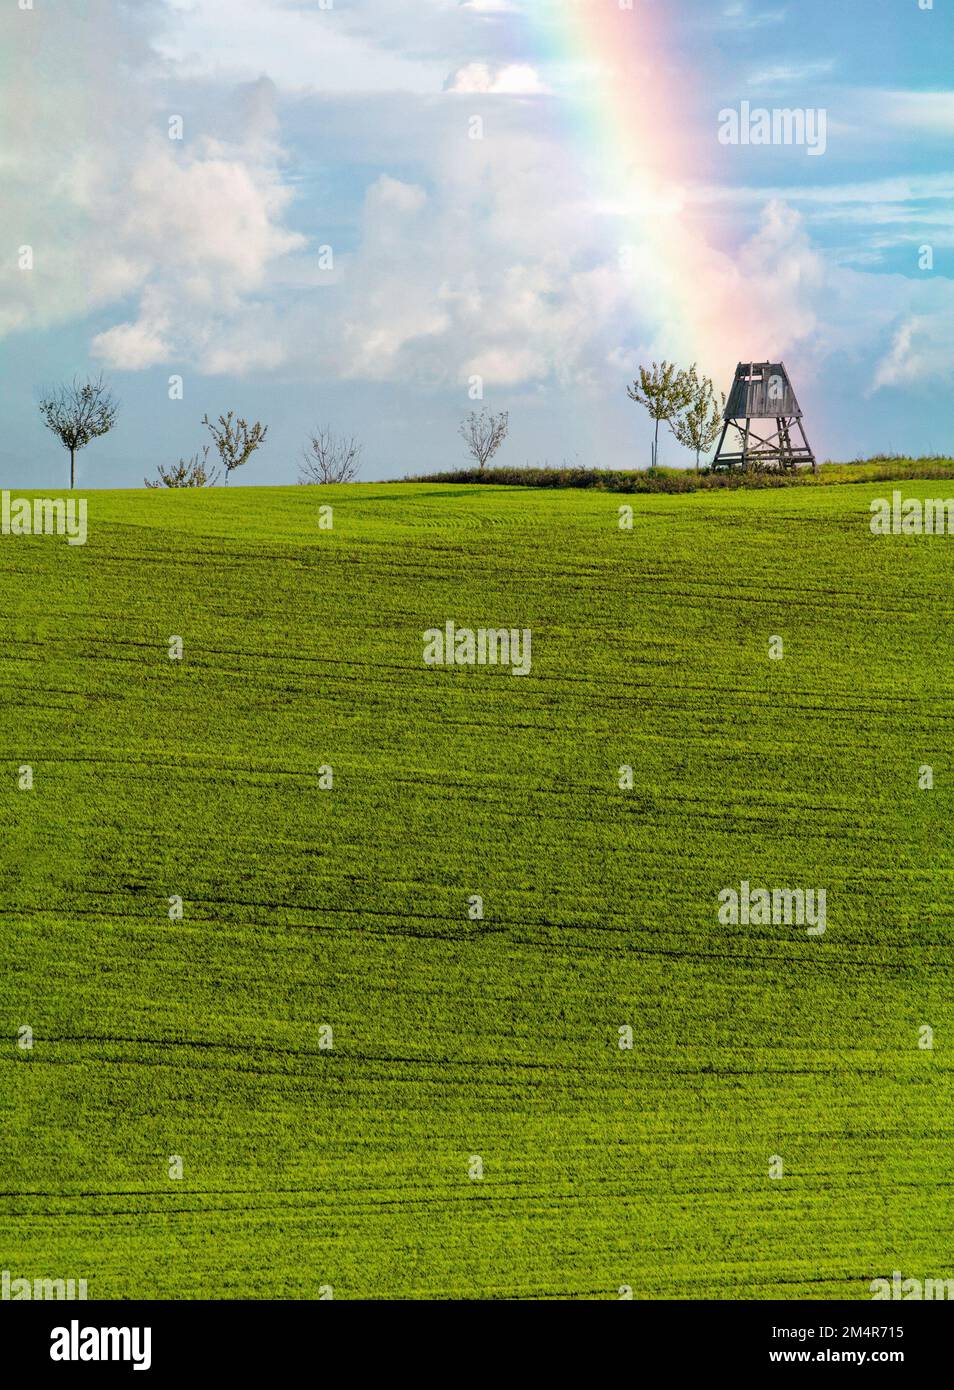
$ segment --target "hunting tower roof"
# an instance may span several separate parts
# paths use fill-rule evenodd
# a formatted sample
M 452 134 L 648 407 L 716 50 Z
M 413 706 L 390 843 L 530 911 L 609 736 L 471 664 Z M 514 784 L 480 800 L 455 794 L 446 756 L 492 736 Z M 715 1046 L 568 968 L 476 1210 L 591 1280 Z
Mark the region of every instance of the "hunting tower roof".
M 801 419 L 802 413 L 783 362 L 738 363 L 733 384 L 728 398 L 724 417 L 727 421 L 739 419 L 777 418 Z

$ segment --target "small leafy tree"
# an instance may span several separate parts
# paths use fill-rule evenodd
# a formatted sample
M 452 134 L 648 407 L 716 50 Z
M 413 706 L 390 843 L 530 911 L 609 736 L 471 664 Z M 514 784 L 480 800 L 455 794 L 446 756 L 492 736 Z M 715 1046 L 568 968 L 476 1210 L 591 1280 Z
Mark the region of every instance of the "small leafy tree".
M 632 400 L 645 407 L 655 423 L 651 468 L 655 470 L 658 466 L 659 428 L 661 422 L 668 422 L 689 403 L 689 388 L 686 373 L 665 360 L 660 364 L 653 362 L 651 370 L 640 366 L 638 379 L 627 388 L 627 393 Z
M 38 406 L 44 423 L 58 438 L 70 455 L 70 489 L 75 486 L 75 454 L 93 440 L 106 434 L 113 428 L 118 417 L 119 405 L 101 375 L 94 380 L 89 378 L 82 382 L 76 378 L 70 383 L 54 389 L 41 398 Z
M 482 470 L 500 448 L 507 436 L 509 429 L 509 411 L 494 415 L 484 410 L 479 413 L 471 412 L 462 423 L 459 430 L 469 452 Z
M 360 457 L 363 446 L 352 436 L 336 435 L 328 426 L 313 432 L 302 452 L 302 460 L 299 470 L 299 484 L 308 485 L 351 482 L 356 478 L 360 469 Z
M 209 446 L 205 445 L 201 454 L 194 454 L 188 462 L 180 458 L 177 464 L 168 468 L 158 465 L 158 478 L 153 481 L 144 478 L 145 486 L 149 488 L 187 488 L 212 486 L 218 481 L 219 473 L 211 473 L 207 467 Z
M 725 394 L 718 395 L 711 379 L 700 375 L 695 364 L 683 375 L 688 397 L 687 401 L 669 422 L 671 431 L 679 443 L 695 452 L 696 460 L 695 467 L 698 474 L 700 454 L 711 449 L 718 439 L 723 423 L 726 399 Z
M 227 485 L 231 471 L 245 464 L 253 453 L 264 443 L 268 427 L 256 422 L 251 426 L 242 418 L 235 419 L 232 411 L 225 415 L 220 415 L 217 422 L 211 422 L 206 414 L 202 423 L 210 432 L 225 473 L 225 484 Z

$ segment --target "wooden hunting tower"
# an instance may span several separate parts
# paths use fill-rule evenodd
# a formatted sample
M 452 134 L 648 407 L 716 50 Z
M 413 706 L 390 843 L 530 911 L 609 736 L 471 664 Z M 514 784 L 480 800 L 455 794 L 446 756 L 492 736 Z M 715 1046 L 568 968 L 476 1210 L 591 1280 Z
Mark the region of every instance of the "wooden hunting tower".
M 802 424 L 802 413 L 783 363 L 761 362 L 738 365 L 724 415 L 724 427 L 712 466 L 714 470 L 739 466 L 745 471 L 758 471 L 768 469 L 789 470 L 810 464 L 817 474 L 817 465 Z M 729 440 L 737 452 L 723 452 L 730 429 L 737 431 L 741 441 Z M 800 436 L 801 443 L 791 437 L 795 429 Z

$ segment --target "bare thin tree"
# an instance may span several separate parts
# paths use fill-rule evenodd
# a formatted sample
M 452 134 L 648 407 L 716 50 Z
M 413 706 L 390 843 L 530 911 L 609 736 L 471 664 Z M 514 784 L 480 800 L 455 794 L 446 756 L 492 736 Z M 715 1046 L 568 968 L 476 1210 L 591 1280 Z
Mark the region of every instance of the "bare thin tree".
M 363 446 L 352 436 L 337 435 L 328 426 L 312 432 L 302 452 L 302 459 L 299 469 L 299 485 L 310 485 L 352 482 L 360 471 L 360 458 Z
M 479 415 L 475 412 L 470 413 L 461 424 L 459 432 L 464 440 L 468 451 L 482 470 L 499 449 L 507 436 L 509 428 L 509 413 L 492 414 L 482 410 Z
M 188 488 L 214 486 L 221 474 L 210 472 L 207 466 L 209 446 L 203 446 L 201 455 L 195 454 L 187 461 L 180 458 L 177 464 L 168 468 L 158 465 L 158 478 L 153 481 L 144 478 L 145 486 L 149 488 Z
M 211 422 L 206 414 L 202 423 L 210 432 L 225 473 L 225 484 L 227 485 L 231 471 L 245 464 L 250 456 L 264 443 L 268 427 L 256 422 L 250 427 L 244 418 L 235 419 L 231 410 L 227 415 L 220 415 L 217 422 Z
M 88 378 L 84 381 L 74 378 L 72 382 L 53 389 L 41 398 L 38 406 L 44 423 L 58 438 L 70 455 L 70 489 L 75 487 L 75 455 L 94 439 L 103 436 L 113 428 L 118 417 L 119 404 L 101 375 L 95 379 Z

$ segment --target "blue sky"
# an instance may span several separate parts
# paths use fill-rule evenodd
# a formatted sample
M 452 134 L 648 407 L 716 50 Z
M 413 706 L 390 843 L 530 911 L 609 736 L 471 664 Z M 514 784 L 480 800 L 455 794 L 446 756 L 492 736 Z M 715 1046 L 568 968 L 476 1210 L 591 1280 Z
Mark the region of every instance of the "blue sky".
M 821 457 L 954 450 L 954 152 L 954 1 L 832 0 L 633 0 L 665 35 L 650 54 L 667 97 L 636 145 L 647 150 L 669 129 L 693 155 L 659 195 L 708 269 L 695 286 L 700 312 L 721 327 L 704 345 L 667 323 L 664 281 L 647 261 L 638 284 L 619 273 L 617 211 L 603 177 L 613 152 L 582 130 L 602 91 L 599 54 L 576 55 L 554 41 L 569 6 L 584 25 L 612 0 L 335 0 L 331 8 L 286 0 L 37 0 L 33 11 L 2 11 L 4 250 L 0 263 L 0 486 L 62 486 L 65 460 L 35 410 L 40 389 L 65 377 L 103 370 L 123 403 L 119 428 L 80 455 L 81 486 L 131 486 L 202 445 L 201 416 L 231 409 L 269 424 L 268 444 L 233 482 L 294 483 L 302 440 L 319 423 L 360 436 L 368 481 L 463 463 L 457 425 L 470 408 L 469 378 L 482 376 L 486 408 L 510 411 L 511 433 L 499 462 L 645 465 L 651 427 L 624 393 L 638 363 L 656 356 L 698 357 L 725 390 L 739 356 L 784 355 Z M 825 110 L 828 126 L 824 156 L 799 147 L 720 145 L 719 112 L 747 101 L 754 107 Z M 479 114 L 488 132 L 480 144 L 467 139 L 467 120 Z M 662 461 L 686 465 L 692 460 L 667 439 Z M 169 377 L 182 376 L 183 400 L 169 400 Z M 183 118 L 183 140 L 168 139 L 172 116 Z M 32 247 L 33 269 L 20 269 L 20 247 Z

